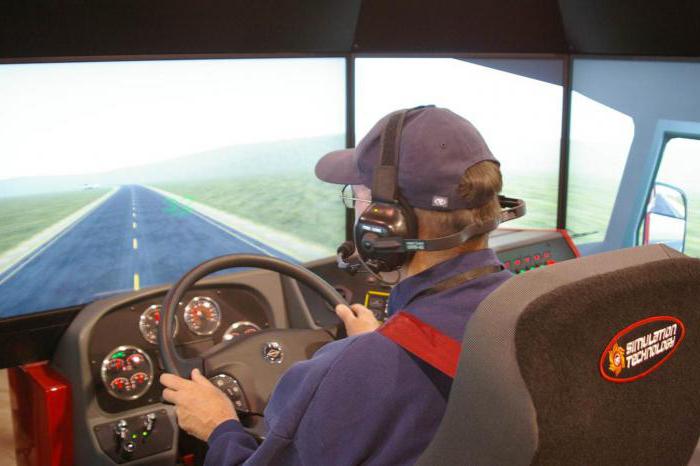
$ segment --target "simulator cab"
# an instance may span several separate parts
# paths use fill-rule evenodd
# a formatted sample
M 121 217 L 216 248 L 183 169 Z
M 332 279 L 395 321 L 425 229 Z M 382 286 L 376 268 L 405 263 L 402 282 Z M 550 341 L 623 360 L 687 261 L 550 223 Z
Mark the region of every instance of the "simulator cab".
M 354 211 L 343 204 L 340 190 L 314 179 L 313 166 L 325 152 L 354 146 L 378 118 L 396 109 L 428 104 L 450 108 L 475 124 L 502 165 L 505 193 L 526 200 L 528 215 L 491 232 L 489 245 L 514 277 L 485 300 L 466 332 L 447 412 L 436 437 L 417 465 L 700 464 L 700 419 L 696 291 L 700 251 L 700 6 L 689 1 L 670 4 L 565 0 L 516 2 L 314 1 L 249 4 L 238 2 L 33 5 L 10 1 L 0 23 L 0 364 L 6 371 L 9 400 L 1 407 L 14 435 L 1 440 L 17 466 L 170 465 L 202 464 L 207 446 L 179 430 L 173 407 L 161 400 L 160 373 L 197 367 L 230 398 L 247 430 L 264 442 L 263 410 L 282 372 L 344 334 L 332 306 L 342 302 L 362 303 L 384 322 L 391 286 L 364 271 L 339 268 L 339 244 L 352 240 Z

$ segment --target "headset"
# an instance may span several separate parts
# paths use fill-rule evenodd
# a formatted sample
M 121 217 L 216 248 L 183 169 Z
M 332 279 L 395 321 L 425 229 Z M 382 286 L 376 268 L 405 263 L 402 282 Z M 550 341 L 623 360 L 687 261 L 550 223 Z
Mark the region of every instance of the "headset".
M 524 200 L 498 196 L 502 211 L 499 217 L 483 224 L 471 224 L 455 234 L 432 239 L 418 239 L 418 230 L 416 217 L 413 209 L 402 196 L 398 188 L 398 165 L 400 144 L 403 125 L 408 112 L 425 107 L 417 107 L 398 111 L 391 114 L 382 132 L 380 142 L 380 155 L 373 176 L 371 191 L 372 196 L 371 203 L 360 216 L 354 227 L 354 246 L 347 241 L 338 248 L 338 264 L 352 273 L 356 271 L 347 260 L 356 248 L 360 262 L 375 276 L 380 272 L 388 272 L 397 270 L 410 261 L 416 251 L 433 251 L 449 249 L 458 246 L 471 238 L 496 229 L 500 223 L 522 217 L 526 211 Z

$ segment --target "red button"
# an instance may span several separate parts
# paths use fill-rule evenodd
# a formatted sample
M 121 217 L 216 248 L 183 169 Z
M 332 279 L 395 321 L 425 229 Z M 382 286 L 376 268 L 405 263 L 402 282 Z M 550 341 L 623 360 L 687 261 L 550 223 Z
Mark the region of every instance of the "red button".
M 551 256 L 550 252 L 544 252 L 543 255 L 544 258 L 549 258 Z
M 514 262 L 515 267 L 516 266 L 519 266 L 521 263 L 522 262 L 518 259 L 517 258 Z
M 535 261 L 539 261 L 541 258 L 541 256 L 539 255 L 535 255 L 534 258 Z
M 530 257 L 526 257 L 525 259 L 524 257 L 524 261 L 527 263 L 529 263 L 531 258 Z
M 548 265 L 552 265 L 556 263 L 556 261 L 549 259 L 551 260 L 546 261 L 547 266 Z
M 506 269 L 510 268 L 510 261 L 505 262 L 503 265 L 505 269 L 506 267 Z

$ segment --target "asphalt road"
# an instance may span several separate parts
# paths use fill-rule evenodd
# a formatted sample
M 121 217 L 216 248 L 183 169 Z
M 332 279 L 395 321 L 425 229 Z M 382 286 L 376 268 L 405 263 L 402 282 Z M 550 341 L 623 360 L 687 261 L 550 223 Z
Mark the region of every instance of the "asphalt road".
M 234 253 L 250 253 L 271 255 L 296 262 L 288 256 L 234 230 L 141 186 L 124 186 L 92 212 L 24 260 L 0 275 L 0 318 L 3 318 L 86 303 L 116 291 L 129 291 L 153 285 L 173 282 L 198 263 L 217 256 Z

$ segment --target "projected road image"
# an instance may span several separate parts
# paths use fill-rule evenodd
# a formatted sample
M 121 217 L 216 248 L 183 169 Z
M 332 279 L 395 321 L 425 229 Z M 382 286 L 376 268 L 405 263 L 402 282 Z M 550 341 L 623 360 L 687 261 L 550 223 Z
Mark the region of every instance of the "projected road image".
M 37 310 L 55 308 L 87 302 L 104 291 L 130 291 L 145 286 L 173 281 L 196 264 L 215 256 L 239 252 L 271 255 L 293 261 L 291 257 L 237 231 L 142 186 L 132 185 L 118 188 L 109 198 L 82 219 L 28 257 L 0 275 L 1 317 L 7 317 Z

